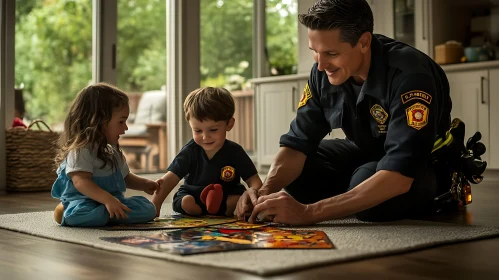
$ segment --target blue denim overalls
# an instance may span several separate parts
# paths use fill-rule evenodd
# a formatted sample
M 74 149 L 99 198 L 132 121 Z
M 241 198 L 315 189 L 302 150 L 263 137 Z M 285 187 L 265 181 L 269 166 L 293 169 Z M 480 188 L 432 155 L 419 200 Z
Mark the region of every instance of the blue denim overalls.
M 92 181 L 96 183 L 99 187 L 108 192 L 115 197 L 125 205 L 131 209 L 131 212 L 125 212 L 128 217 L 123 220 L 111 219 L 105 205 L 93 200 L 82 194 L 76 189 L 71 180 L 66 174 L 66 162 L 64 161 L 60 166 L 58 170 L 58 177 L 54 183 L 52 189 L 52 197 L 60 199 L 64 207 L 64 213 L 61 225 L 66 226 L 94 227 L 103 226 L 109 223 L 114 224 L 121 224 L 142 223 L 154 220 L 156 213 L 155 207 L 147 198 L 140 196 L 125 198 L 124 194 L 126 190 L 125 182 L 120 170 L 116 170 L 112 175 L 100 177 L 92 176 Z

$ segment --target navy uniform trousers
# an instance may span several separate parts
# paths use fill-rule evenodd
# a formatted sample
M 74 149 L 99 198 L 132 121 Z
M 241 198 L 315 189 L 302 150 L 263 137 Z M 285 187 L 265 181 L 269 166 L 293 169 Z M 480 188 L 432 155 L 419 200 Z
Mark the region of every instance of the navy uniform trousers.
M 346 139 L 321 140 L 316 156 L 308 156 L 301 174 L 295 181 L 284 189 L 300 203 L 309 204 L 349 191 L 376 173 L 377 161 L 372 161 L 355 145 Z M 427 214 L 432 208 L 432 203 L 436 195 L 437 183 L 434 170 L 430 167 L 423 167 L 414 180 L 410 190 L 406 193 L 395 197 L 369 209 L 356 213 L 357 218 L 364 221 L 388 221 L 402 219 Z M 381 188 L 389 188 L 394 186 L 377 186 Z

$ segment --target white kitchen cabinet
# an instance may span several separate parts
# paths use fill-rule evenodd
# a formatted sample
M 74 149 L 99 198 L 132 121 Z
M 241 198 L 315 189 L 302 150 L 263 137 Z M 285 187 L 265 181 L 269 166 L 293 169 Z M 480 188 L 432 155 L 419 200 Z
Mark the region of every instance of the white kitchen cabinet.
M 488 162 L 488 168 L 498 168 L 497 162 L 491 162 L 491 153 L 495 149 L 490 145 L 495 144 L 497 149 L 498 142 L 491 142 L 490 124 L 497 124 L 499 119 L 491 120 L 489 116 L 491 106 L 490 89 L 490 74 L 497 75 L 497 72 L 489 73 L 489 70 L 475 70 L 471 71 L 464 71 L 447 73 L 450 87 L 450 93 L 453 105 L 451 115 L 452 118 L 458 118 L 465 122 L 465 142 L 478 130 L 482 135 L 481 142 L 485 144 L 487 151 L 481 158 Z M 494 81 L 495 87 L 498 83 Z M 498 75 L 495 80 L 499 77 Z M 497 132 L 494 128 L 496 134 Z
M 279 149 L 279 140 L 282 135 L 288 132 L 290 123 L 294 118 L 296 114 L 296 109 L 300 99 L 303 90 L 308 80 L 308 75 L 299 74 L 286 76 L 261 78 L 252 80 L 255 86 L 256 128 L 256 136 L 257 164 L 259 171 L 264 166 L 268 167 L 272 162 Z
M 489 153 L 489 158 L 488 167 L 491 169 L 499 169 L 499 68 L 489 70 L 489 86 L 490 122 L 490 142 L 488 147 Z

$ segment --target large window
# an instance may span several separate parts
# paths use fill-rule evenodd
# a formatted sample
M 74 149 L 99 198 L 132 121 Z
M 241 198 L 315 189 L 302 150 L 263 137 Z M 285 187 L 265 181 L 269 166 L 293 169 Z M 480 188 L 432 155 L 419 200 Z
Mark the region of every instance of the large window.
M 117 86 L 129 94 L 131 114 L 128 123 L 129 129 L 119 142 L 125 154 L 129 165 L 133 172 L 141 173 L 164 172 L 167 167 L 167 158 L 166 93 L 165 89 L 166 79 L 166 0 L 132 0 L 130 1 L 118 1 L 118 12 Z
M 62 124 L 68 109 L 77 92 L 92 80 L 92 0 L 56 1 L 44 1 L 16 0 L 15 53 L 16 116 L 28 123 L 34 119 L 42 119 L 53 129 L 57 130 L 62 129 Z
M 253 0 L 201 0 L 201 13 L 200 17 L 201 35 L 201 86 L 217 86 L 224 87 L 231 91 L 236 101 L 236 123 L 232 131 L 228 134 L 228 138 L 241 144 L 250 155 L 255 152 L 254 130 L 254 92 L 247 80 L 252 78 L 253 69 L 252 61 L 254 36 L 253 31 Z M 265 58 L 266 68 L 264 72 L 270 75 L 278 75 L 295 74 L 297 70 L 297 0 L 266 0 L 266 35 Z
M 269 66 L 270 75 L 285 75 L 297 73 L 298 41 L 298 36 L 297 32 L 298 28 L 297 9 L 297 0 L 266 0 L 266 37 Z

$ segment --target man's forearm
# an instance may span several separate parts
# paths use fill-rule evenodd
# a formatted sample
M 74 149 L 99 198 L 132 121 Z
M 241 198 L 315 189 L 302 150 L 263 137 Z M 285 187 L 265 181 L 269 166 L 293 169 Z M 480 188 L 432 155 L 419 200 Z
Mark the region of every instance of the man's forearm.
M 391 171 L 381 170 L 348 192 L 326 199 L 320 201 L 311 205 L 311 215 L 316 218 L 315 223 L 322 221 L 348 216 L 373 207 L 396 196 L 403 194 L 409 190 L 414 179 L 405 176 L 397 172 Z
M 259 191 L 259 195 L 267 195 L 271 193 L 277 192 L 287 186 L 295 180 L 301 173 L 306 159 L 306 155 L 301 152 L 292 149 L 287 147 L 281 147 L 278 152 L 274 161 L 269 171 L 266 179 Z

